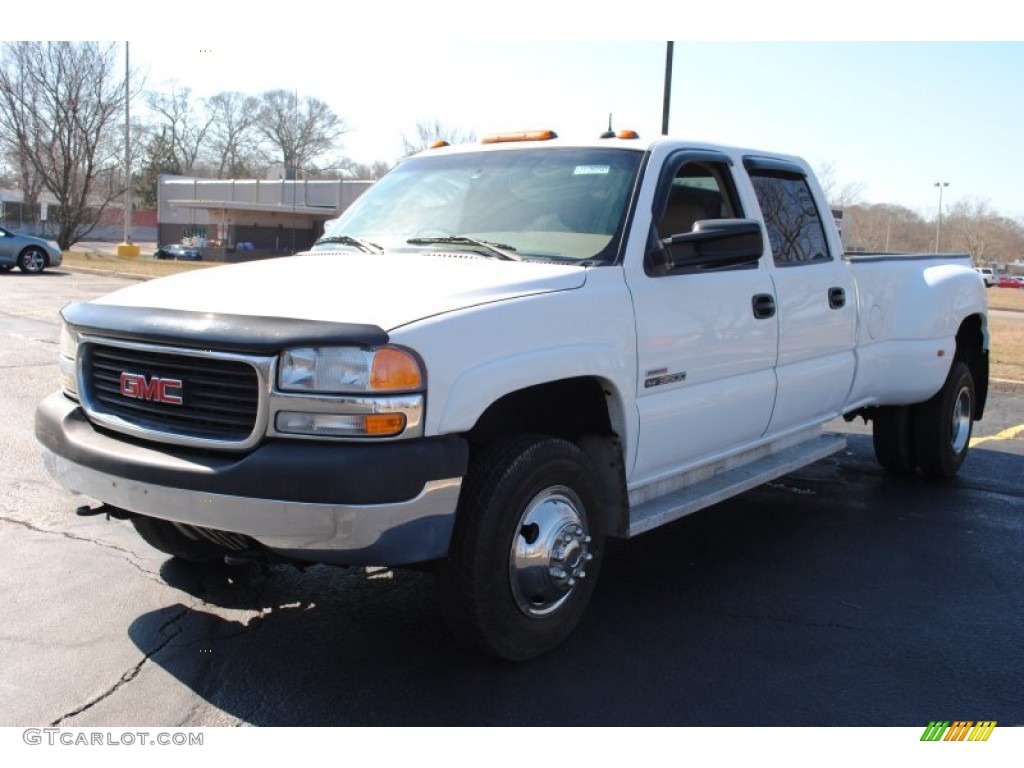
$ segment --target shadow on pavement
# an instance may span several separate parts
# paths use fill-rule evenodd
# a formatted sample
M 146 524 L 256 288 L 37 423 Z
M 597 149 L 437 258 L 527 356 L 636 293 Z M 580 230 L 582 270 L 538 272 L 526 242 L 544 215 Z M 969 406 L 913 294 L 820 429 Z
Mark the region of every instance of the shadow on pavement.
M 191 570 L 169 560 L 161 572 L 168 583 L 204 601 L 197 607 L 174 605 L 139 616 L 128 629 L 132 641 L 156 663 L 212 705 L 252 725 L 429 725 L 920 726 L 938 718 L 976 717 L 1008 724 L 1024 722 L 1023 680 L 1015 662 L 1024 639 L 1023 579 L 1019 553 L 1024 545 L 1024 499 L 998 490 L 1002 473 L 1019 475 L 1020 457 L 976 450 L 964 475 L 951 484 L 933 484 L 919 476 L 895 477 L 870 464 L 870 439 L 853 435 L 847 452 L 610 550 L 595 598 L 580 628 L 561 648 L 531 663 L 511 664 L 480 658 L 455 645 L 440 622 L 431 578 L 423 573 L 312 568 L 302 574 L 287 567 Z

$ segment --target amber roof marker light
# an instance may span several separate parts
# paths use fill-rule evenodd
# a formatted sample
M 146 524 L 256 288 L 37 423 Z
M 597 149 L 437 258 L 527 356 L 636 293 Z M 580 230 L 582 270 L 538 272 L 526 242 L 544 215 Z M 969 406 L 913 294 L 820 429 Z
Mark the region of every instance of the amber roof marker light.
M 545 141 L 558 138 L 557 132 L 546 129 L 544 130 L 536 130 L 503 132 L 487 135 L 481 139 L 481 144 L 488 144 L 529 141 Z

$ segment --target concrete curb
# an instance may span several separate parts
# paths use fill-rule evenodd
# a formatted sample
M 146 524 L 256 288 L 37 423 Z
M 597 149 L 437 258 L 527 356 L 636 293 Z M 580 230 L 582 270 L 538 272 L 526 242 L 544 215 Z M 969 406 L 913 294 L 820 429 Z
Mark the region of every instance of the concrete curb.
M 56 269 L 95 275 L 113 277 L 143 281 L 153 279 L 159 276 L 146 275 L 142 275 L 135 273 L 122 272 L 115 270 L 102 269 L 65 264 Z
M 990 379 L 990 389 L 992 390 L 1010 394 L 1024 394 L 1024 382 L 1020 381 L 1001 379 Z

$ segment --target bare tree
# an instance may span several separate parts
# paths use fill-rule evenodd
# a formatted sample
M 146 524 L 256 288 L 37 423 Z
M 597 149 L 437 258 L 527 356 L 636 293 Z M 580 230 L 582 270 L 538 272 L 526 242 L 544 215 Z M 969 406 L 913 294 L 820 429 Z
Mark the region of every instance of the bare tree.
M 9 166 L 12 180 L 17 182 L 22 194 L 22 219 L 30 223 L 36 223 L 38 219 L 39 203 L 43 187 L 43 179 L 35 169 L 27 152 L 16 143 L 9 144 L 5 136 L 2 140 L 4 145 L 4 154 Z
M 402 138 L 404 154 L 409 155 L 428 148 L 436 141 L 445 141 L 452 145 L 473 142 L 477 138 L 475 132 L 447 126 L 436 118 L 417 121 L 414 135 L 410 137 L 403 133 Z
M 844 208 L 844 239 L 849 249 L 861 251 L 905 253 L 924 252 L 930 250 L 935 227 L 913 211 L 902 206 L 887 204 L 865 205 L 859 204 Z
M 168 136 L 169 130 L 165 124 L 158 127 L 150 127 L 147 132 L 148 136 L 143 145 L 143 151 L 135 168 L 135 174 L 133 178 L 133 190 L 136 201 L 140 208 L 156 209 L 157 205 L 159 179 L 161 175 L 172 174 L 177 175 L 182 173 L 181 165 L 174 153 L 171 140 Z
M 274 90 L 263 93 L 260 99 L 261 104 L 258 114 L 256 128 L 269 144 L 273 152 L 282 159 L 288 176 L 295 177 L 300 169 L 314 169 L 314 160 L 336 147 L 336 142 L 348 129 L 343 120 L 337 116 L 325 102 L 308 96 L 300 100 L 296 92 L 284 90 Z
M 4 43 L 0 67 L 0 132 L 7 147 L 16 147 L 56 200 L 57 243 L 64 250 L 91 232 L 105 207 L 124 192 L 125 176 L 120 171 L 118 121 L 123 115 L 124 83 L 116 72 L 115 47 L 94 42 L 55 42 L 23 41 Z
M 838 209 L 845 209 L 861 202 L 865 186 L 864 182 L 853 182 L 840 185 L 836 176 L 834 163 L 830 161 L 820 163 L 816 171 L 816 177 L 831 207 Z
M 179 87 L 172 83 L 168 94 L 150 90 L 146 95 L 146 101 L 150 110 L 158 116 L 157 127 L 161 132 L 181 172 L 187 175 L 192 174 L 213 121 L 211 116 L 201 114 L 194 108 L 191 98 L 191 89 Z
M 212 162 L 216 169 L 217 178 L 251 176 L 261 160 L 257 144 L 258 140 L 255 129 L 261 103 L 257 97 L 236 92 L 221 92 L 206 100 L 206 108 L 212 120 L 209 136 L 209 147 Z
M 987 199 L 970 198 L 956 201 L 949 209 L 943 220 L 943 244 L 948 243 L 952 249 L 965 251 L 970 254 L 973 264 L 980 266 L 989 266 L 1008 263 L 1018 257 L 1024 250 L 1024 227 L 1020 223 L 996 213 Z
M 349 160 L 343 164 L 343 168 L 348 172 L 349 178 L 353 178 L 363 180 L 374 180 L 383 177 L 386 173 L 390 171 L 394 164 L 379 160 L 371 163 L 360 163 Z M 324 177 L 328 178 L 332 178 L 333 174 L 325 172 Z

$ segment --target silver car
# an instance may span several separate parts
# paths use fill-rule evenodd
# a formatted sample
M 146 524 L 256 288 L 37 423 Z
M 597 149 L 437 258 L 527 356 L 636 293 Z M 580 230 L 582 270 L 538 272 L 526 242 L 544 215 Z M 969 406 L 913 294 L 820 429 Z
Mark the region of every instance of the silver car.
M 0 226 L 0 272 L 6 272 L 17 266 L 25 273 L 38 273 L 49 267 L 61 266 L 62 260 L 62 253 L 57 245 L 41 238 L 14 233 Z

